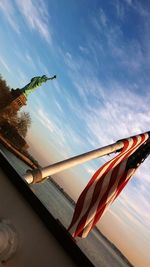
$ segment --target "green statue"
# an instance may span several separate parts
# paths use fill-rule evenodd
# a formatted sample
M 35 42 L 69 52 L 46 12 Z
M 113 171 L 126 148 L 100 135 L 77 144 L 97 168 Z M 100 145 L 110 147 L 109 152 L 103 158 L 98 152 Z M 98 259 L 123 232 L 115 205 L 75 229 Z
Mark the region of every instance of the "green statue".
M 21 91 L 25 96 L 27 98 L 29 94 L 35 91 L 37 87 L 41 86 L 42 84 L 43 83 L 44 83 L 49 80 L 52 80 L 56 78 L 56 75 L 53 75 L 55 76 L 49 78 L 47 77 L 45 76 L 47 75 L 42 75 L 44 76 L 40 76 L 34 77 L 32 78 L 29 84 L 28 84 L 24 87 L 20 89 Z

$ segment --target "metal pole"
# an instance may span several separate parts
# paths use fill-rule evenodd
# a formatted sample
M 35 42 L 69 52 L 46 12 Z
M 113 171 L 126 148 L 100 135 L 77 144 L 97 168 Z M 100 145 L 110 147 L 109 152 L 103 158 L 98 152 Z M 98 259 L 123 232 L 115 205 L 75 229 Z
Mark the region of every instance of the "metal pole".
M 123 142 L 121 141 L 119 141 L 115 143 L 98 149 L 73 157 L 65 160 L 46 167 L 33 170 L 28 170 L 26 174 L 23 177 L 26 181 L 28 184 L 32 184 L 41 182 L 49 176 L 57 173 L 75 166 L 93 159 L 107 155 L 117 151 L 123 148 Z

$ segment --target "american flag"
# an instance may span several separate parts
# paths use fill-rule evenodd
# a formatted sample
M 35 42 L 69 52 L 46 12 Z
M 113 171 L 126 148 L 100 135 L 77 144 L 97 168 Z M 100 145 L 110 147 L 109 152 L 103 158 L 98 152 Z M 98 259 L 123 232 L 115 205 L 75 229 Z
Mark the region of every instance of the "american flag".
M 77 202 L 71 224 L 68 229 L 71 234 L 74 237 L 78 236 L 83 238 L 87 236 L 110 205 L 117 197 L 133 175 L 139 166 L 145 159 L 149 155 L 150 151 L 150 132 L 131 137 L 130 138 L 121 140 L 123 143 L 123 148 L 119 154 L 99 168 L 93 176 L 81 194 Z

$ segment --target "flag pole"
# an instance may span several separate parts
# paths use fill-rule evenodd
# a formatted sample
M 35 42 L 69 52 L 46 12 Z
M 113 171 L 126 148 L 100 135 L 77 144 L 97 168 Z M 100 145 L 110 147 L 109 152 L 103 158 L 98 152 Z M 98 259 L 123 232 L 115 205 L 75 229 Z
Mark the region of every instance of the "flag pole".
M 123 148 L 123 144 L 122 140 L 104 147 L 79 155 L 76 156 L 62 161 L 49 166 L 43 168 L 39 168 L 34 170 L 28 170 L 23 176 L 23 177 L 26 181 L 28 184 L 32 184 L 41 182 L 47 178 L 49 178 L 49 176 L 57 173 L 75 166 L 88 161 L 94 159 L 116 152 L 119 150 L 121 150 Z

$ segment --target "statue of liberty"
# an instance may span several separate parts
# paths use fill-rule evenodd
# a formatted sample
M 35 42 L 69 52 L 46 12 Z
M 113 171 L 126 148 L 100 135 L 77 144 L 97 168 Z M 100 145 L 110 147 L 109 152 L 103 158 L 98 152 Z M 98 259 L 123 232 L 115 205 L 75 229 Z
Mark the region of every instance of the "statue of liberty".
M 24 94 L 23 95 L 27 98 L 30 93 L 34 92 L 37 88 L 38 87 L 42 85 L 42 83 L 44 83 L 49 80 L 52 80 L 56 78 L 56 75 L 55 75 L 52 77 L 46 77 L 46 75 L 41 76 L 33 77 L 30 82 L 30 83 L 27 84 L 27 85 L 20 89 L 20 92 Z
M 5 101 L 3 105 L 0 109 L 1 114 L 2 113 L 6 113 L 6 114 L 13 111 L 16 112 L 18 112 L 25 104 L 26 106 L 27 99 L 30 93 L 34 92 L 38 87 L 42 85 L 42 83 L 44 83 L 48 81 L 48 80 L 52 80 L 56 78 L 56 75 L 55 75 L 52 77 L 46 77 L 46 75 L 41 76 L 33 77 L 29 83 L 22 88 L 13 89 L 13 88 L 11 89 L 9 101 L 5 103 Z

